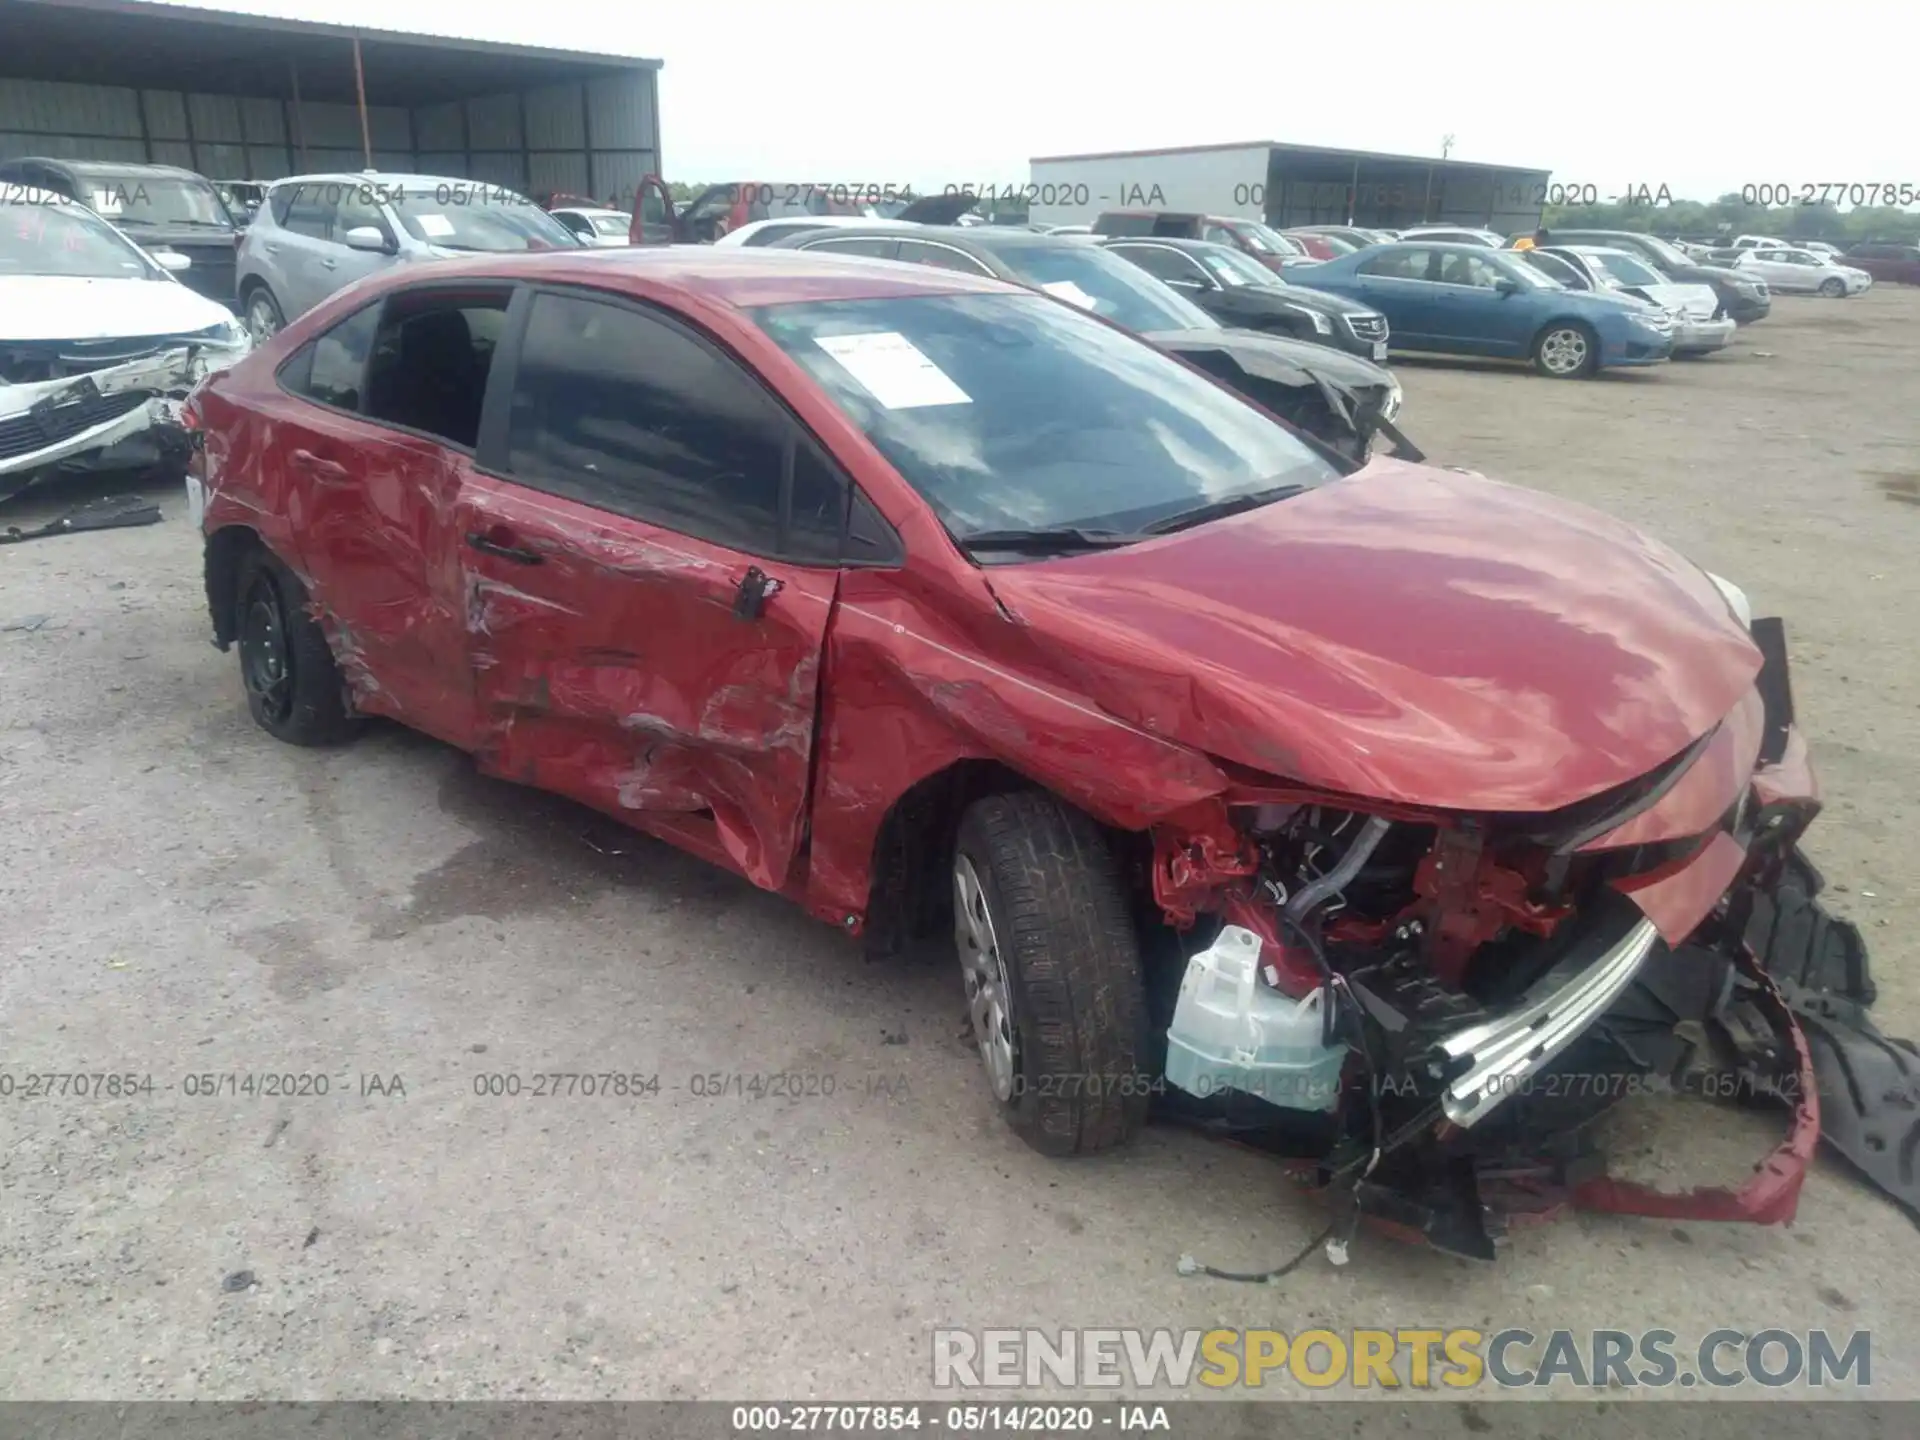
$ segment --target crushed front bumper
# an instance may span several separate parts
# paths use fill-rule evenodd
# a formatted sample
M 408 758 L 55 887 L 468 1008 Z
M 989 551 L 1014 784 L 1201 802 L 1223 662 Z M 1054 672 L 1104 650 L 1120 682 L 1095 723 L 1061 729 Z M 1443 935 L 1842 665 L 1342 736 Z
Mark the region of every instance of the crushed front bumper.
M 0 495 L 12 494 L 52 469 L 119 469 L 154 463 L 166 452 L 161 433 L 178 433 L 180 405 L 205 376 L 228 368 L 247 353 L 248 344 L 222 345 L 195 342 L 178 345 L 121 364 L 64 378 L 23 384 L 0 384 Z
M 1677 323 L 1674 334 L 1673 350 L 1675 355 L 1693 355 L 1709 353 L 1724 348 L 1731 340 L 1737 329 L 1737 322 L 1729 316 L 1716 319 L 1688 318 Z

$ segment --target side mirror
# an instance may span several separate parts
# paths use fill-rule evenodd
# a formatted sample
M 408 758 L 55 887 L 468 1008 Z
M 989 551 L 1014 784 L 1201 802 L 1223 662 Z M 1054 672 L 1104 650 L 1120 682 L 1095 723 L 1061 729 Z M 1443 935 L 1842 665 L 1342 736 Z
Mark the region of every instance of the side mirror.
M 356 226 L 346 231 L 341 239 L 348 248 L 358 251 L 385 253 L 394 248 L 386 235 L 376 226 Z
M 183 272 L 190 268 L 192 262 L 188 256 L 172 250 L 152 251 L 152 258 L 163 269 L 173 273 Z
M 1510 296 L 1520 293 L 1522 287 L 1518 282 L 1508 277 L 1501 277 L 1495 282 L 1494 291 L 1504 297 Z

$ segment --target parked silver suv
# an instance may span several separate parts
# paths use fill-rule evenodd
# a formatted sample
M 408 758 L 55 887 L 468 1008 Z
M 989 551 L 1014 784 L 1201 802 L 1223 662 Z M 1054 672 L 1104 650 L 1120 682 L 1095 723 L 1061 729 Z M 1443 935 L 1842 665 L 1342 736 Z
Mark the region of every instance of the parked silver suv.
M 442 177 L 364 172 L 291 177 L 274 183 L 245 235 L 237 259 L 237 298 L 247 326 L 256 344 L 276 332 L 283 324 L 354 281 L 394 265 L 474 253 L 579 248 L 580 239 L 526 197 L 486 182 Z

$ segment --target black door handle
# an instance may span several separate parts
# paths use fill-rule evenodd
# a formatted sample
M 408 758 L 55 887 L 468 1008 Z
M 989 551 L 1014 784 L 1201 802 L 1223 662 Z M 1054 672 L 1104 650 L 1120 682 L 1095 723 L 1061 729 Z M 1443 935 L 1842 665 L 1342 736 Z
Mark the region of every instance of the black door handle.
M 467 545 L 477 550 L 520 564 L 535 565 L 543 563 L 544 558 L 538 551 L 517 547 L 493 540 L 481 533 L 469 533 L 466 538 Z

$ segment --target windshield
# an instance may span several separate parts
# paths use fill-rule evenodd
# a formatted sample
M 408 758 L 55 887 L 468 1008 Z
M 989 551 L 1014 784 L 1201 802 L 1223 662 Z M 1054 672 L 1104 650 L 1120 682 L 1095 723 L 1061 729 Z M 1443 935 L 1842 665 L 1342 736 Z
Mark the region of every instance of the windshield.
M 1273 271 L 1237 251 L 1224 247 L 1218 247 L 1199 252 L 1197 257 L 1219 282 L 1230 287 L 1254 286 L 1267 287 L 1278 287 L 1283 284 Z
M 480 183 L 443 184 L 430 191 L 411 191 L 390 196 L 393 210 L 411 237 L 430 245 L 451 250 L 495 253 L 577 248 L 580 242 L 565 226 L 524 197 Z
M 1219 322 L 1176 292 L 1128 262 L 1082 242 L 1009 246 L 993 251 L 997 259 L 1025 283 L 1136 332 L 1222 328 Z
M 1664 277 L 1640 260 L 1623 254 L 1604 254 L 1595 257 L 1608 274 L 1625 285 L 1638 286 L 1663 283 Z
M 1070 526 L 1134 534 L 1154 521 L 1204 503 L 1292 484 L 1310 487 L 1333 481 L 1341 472 L 1277 421 L 1147 344 L 1032 295 L 928 296 L 770 306 L 752 312 L 758 325 L 818 382 L 961 541 L 984 532 Z
M 624 238 L 629 232 L 631 224 L 631 215 L 615 212 L 600 212 L 591 214 L 587 217 L 597 235 Z
M 84 197 L 95 211 L 117 225 L 134 228 L 173 227 L 233 229 L 231 214 L 209 183 L 182 178 L 88 173 L 77 177 L 82 188 L 90 187 L 90 195 Z
M 94 278 L 162 278 L 133 246 L 97 217 L 79 206 L 9 196 L 0 218 L 0 276 L 33 275 Z

